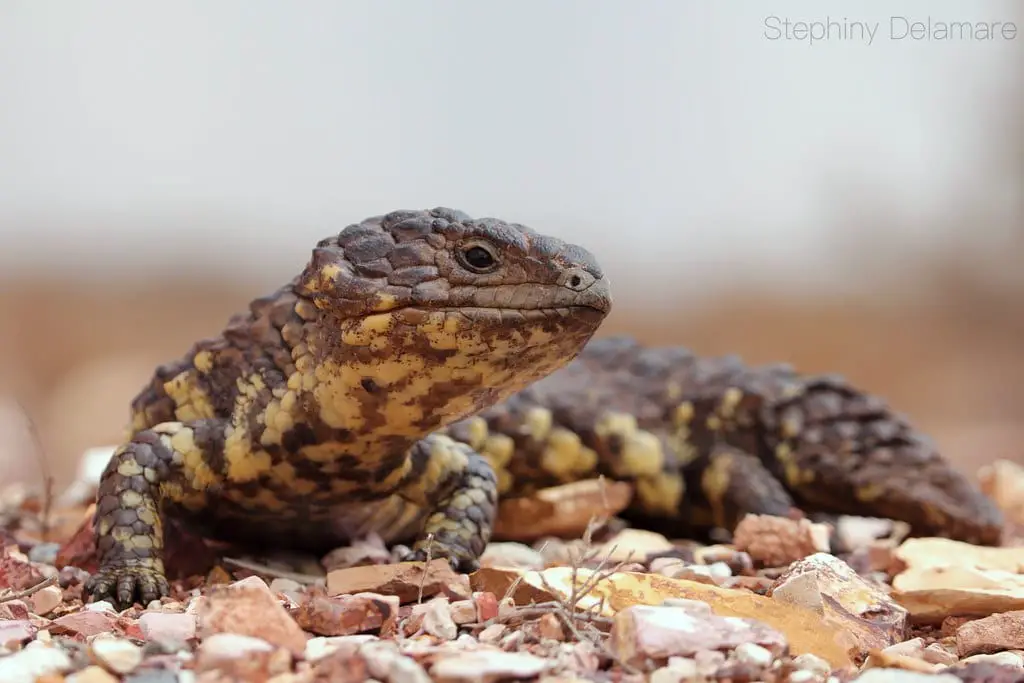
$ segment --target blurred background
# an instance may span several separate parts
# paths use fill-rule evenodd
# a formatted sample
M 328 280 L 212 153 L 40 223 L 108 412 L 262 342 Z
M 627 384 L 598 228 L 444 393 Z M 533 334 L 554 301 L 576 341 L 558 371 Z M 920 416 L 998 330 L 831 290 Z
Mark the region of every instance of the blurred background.
M 198 0 L 141 3 L 83 0 L 0 0 L 0 480 L 39 481 L 44 462 L 60 486 L 68 482 L 83 448 L 116 442 L 127 419 L 127 405 L 158 363 L 183 353 L 195 338 L 216 333 L 230 314 L 301 269 L 315 241 L 367 216 L 399 208 L 449 207 L 514 220 L 589 246 L 611 274 L 617 301 L 603 334 L 630 333 L 649 343 L 683 344 L 705 354 L 739 353 L 753 363 L 787 361 L 806 371 L 843 373 L 908 415 L 964 467 L 1024 455 L 1024 127 L 1023 7 L 1010 1 L 822 2 L 567 1 L 469 2 Z M 941 22 L 969 22 L 976 34 L 941 38 Z M 23 410 L 37 429 L 38 444 L 29 436 Z

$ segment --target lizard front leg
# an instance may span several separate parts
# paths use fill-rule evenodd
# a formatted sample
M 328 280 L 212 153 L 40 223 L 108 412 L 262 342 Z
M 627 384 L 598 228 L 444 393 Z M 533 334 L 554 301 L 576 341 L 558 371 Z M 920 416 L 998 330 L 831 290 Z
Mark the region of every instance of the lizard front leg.
M 193 423 L 167 422 L 137 433 L 113 454 L 100 480 L 96 510 L 93 522 L 100 567 L 85 583 L 85 591 L 96 600 L 111 598 L 122 606 L 131 605 L 137 596 L 143 605 L 167 595 L 169 590 L 163 563 L 164 541 L 160 502 L 169 493 L 176 493 L 181 502 L 188 503 L 191 497 L 197 502 L 204 498 L 203 490 L 218 482 L 217 476 L 207 465 L 206 456 L 224 436 L 218 420 L 206 420 Z
M 416 443 L 410 453 L 410 468 L 401 487 L 396 494 L 429 511 L 420 535 L 409 553 L 401 559 L 407 561 L 446 558 L 457 571 L 470 572 L 479 568 L 479 559 L 490 538 L 497 511 L 497 476 L 488 461 L 468 445 L 440 434 L 434 434 Z

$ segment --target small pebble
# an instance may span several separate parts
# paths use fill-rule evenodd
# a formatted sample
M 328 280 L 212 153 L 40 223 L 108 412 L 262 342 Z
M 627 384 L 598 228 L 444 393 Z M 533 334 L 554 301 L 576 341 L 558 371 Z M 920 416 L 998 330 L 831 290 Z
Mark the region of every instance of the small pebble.
M 84 605 L 85 610 L 96 612 L 104 612 L 116 615 L 118 614 L 112 603 L 104 600 L 101 600 Z
M 750 665 L 761 668 L 766 668 L 770 666 L 774 660 L 774 657 L 770 651 L 754 643 L 741 643 L 735 648 L 734 653 L 737 660 Z
M 110 636 L 98 636 L 91 641 L 91 650 L 96 660 L 111 672 L 123 675 L 132 672 L 141 664 L 143 657 L 141 649 L 129 640 Z
M 196 636 L 196 617 L 190 614 L 182 613 L 152 612 L 148 611 L 139 616 L 138 623 L 145 640 L 171 642 L 187 642 Z
M 425 604 L 423 623 L 423 629 L 427 633 L 443 640 L 453 640 L 458 634 L 458 628 L 449 611 L 449 602 L 447 597 L 438 597 Z
M 793 658 L 793 665 L 798 669 L 808 671 L 819 674 L 826 675 L 831 674 L 831 666 L 827 661 L 820 657 L 811 653 L 804 653 Z
M 56 562 L 57 555 L 60 548 L 60 544 L 47 542 L 37 544 L 29 551 L 28 556 L 29 561 L 53 566 Z
M 44 646 L 38 647 L 29 646 L 18 652 L 0 659 L 0 680 L 4 683 L 35 683 L 39 677 L 56 676 L 72 670 L 72 660 L 64 650 L 56 646 Z
M 962 662 L 967 663 L 984 662 L 1000 666 L 1005 666 L 1020 670 L 1024 668 L 1024 659 L 1021 655 L 1014 652 L 1006 651 L 992 654 L 978 654 L 963 658 Z
M 91 665 L 69 676 L 65 679 L 66 683 L 118 683 L 119 679 L 101 667 L 96 665 Z

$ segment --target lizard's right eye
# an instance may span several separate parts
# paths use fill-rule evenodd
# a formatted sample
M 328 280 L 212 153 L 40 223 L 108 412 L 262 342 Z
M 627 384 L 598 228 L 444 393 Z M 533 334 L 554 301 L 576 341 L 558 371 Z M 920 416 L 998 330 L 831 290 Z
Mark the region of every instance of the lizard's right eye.
M 471 270 L 479 273 L 483 273 L 492 270 L 497 266 L 498 262 L 492 251 L 485 245 L 477 243 L 463 248 L 460 252 L 460 260 L 464 266 Z

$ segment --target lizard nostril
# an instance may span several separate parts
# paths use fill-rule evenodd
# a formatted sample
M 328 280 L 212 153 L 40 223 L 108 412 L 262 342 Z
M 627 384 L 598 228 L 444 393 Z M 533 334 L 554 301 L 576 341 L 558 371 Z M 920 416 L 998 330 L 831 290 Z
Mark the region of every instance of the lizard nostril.
M 579 275 L 573 275 L 569 281 L 569 286 L 574 289 L 579 287 L 582 281 Z

